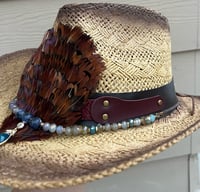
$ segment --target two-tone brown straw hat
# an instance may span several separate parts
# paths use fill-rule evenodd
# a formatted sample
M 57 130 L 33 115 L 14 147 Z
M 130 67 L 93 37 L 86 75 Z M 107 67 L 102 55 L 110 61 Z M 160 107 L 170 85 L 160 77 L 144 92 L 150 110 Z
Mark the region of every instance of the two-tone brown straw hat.
M 0 57 L 0 122 L 1 126 L 0 133 L 0 183 L 17 188 L 54 188 L 75 185 L 102 178 L 117 173 L 146 159 L 166 149 L 192 133 L 200 126 L 200 97 L 177 95 L 174 89 L 171 67 L 171 46 L 169 28 L 166 18 L 150 10 L 140 7 L 128 5 L 108 4 L 81 4 L 79 5 L 66 5 L 60 9 L 52 29 L 48 30 L 41 44 L 38 49 L 23 50 Z

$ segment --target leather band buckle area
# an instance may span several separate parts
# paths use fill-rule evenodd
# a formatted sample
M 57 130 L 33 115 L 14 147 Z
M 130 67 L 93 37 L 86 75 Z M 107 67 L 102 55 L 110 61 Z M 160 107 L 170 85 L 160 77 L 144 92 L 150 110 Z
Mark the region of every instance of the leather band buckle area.
M 165 105 L 162 97 L 160 96 L 155 96 L 144 99 L 132 100 L 125 100 L 118 98 L 110 96 L 104 96 L 94 99 L 90 99 L 82 112 L 82 119 L 85 120 L 91 120 L 102 124 L 107 123 L 111 123 L 118 122 L 123 120 L 148 114 L 163 110 Z
M 150 90 L 142 91 L 138 92 L 118 93 L 93 93 L 90 97 L 87 102 L 82 109 L 82 121 L 91 121 L 95 123 L 105 124 L 106 123 L 114 123 L 126 120 L 130 118 L 134 118 L 156 113 L 158 112 L 162 112 L 164 116 L 169 114 L 176 108 L 178 104 L 178 100 L 176 96 L 173 80 L 171 82 L 161 87 Z

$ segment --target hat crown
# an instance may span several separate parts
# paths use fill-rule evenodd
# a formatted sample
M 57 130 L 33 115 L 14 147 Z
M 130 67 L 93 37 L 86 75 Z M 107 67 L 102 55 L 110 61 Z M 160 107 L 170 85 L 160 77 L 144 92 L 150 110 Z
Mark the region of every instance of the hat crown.
M 149 90 L 160 87 L 167 84 L 172 80 L 171 63 L 171 44 L 169 30 L 169 26 L 166 18 L 155 12 L 138 6 L 115 4 L 98 4 L 90 4 L 68 5 L 63 6 L 59 11 L 54 25 L 55 30 L 59 22 L 72 26 L 79 26 L 86 33 L 91 36 L 97 49 L 97 53 L 101 55 L 106 65 L 106 69 L 103 73 L 102 78 L 97 88 L 96 92 L 110 92 L 114 93 L 121 92 L 134 92 L 138 91 Z

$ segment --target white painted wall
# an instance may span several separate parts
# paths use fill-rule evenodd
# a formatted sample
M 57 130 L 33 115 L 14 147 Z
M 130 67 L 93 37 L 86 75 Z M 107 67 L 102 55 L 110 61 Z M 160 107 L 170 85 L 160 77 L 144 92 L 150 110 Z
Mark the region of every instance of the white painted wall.
M 82 191 L 87 192 L 94 191 L 98 192 L 103 191 L 135 191 L 137 192 L 150 191 L 158 192 L 156 191 L 169 192 L 177 191 L 186 192 L 196 192 L 200 191 L 198 164 L 198 159 L 196 153 L 200 151 L 200 131 L 197 131 L 195 134 L 182 141 L 168 150 L 158 155 L 145 163 L 139 165 L 117 175 L 93 182 L 83 186 Z M 200 94 L 200 5 L 200 0 L 168 0 L 164 1 L 158 0 L 124 0 L 123 3 L 141 5 L 158 11 L 168 17 L 171 29 L 172 43 L 172 60 L 176 89 L 179 92 L 183 92 L 191 94 Z M 31 0 L 0 0 L 0 55 L 22 49 L 36 47 L 39 45 L 45 31 L 52 26 L 58 10 L 62 6 L 67 3 L 96 2 L 111 2 L 120 3 L 120 0 L 109 0 L 105 1 L 95 0 L 70 0 Z M 0 191 L 9 191 L 9 189 L 4 189 L 0 186 Z

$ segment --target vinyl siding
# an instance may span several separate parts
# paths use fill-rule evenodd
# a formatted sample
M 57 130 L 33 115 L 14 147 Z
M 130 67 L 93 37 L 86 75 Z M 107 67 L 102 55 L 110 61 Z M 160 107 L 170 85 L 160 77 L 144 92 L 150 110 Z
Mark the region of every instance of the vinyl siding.
M 160 12 L 168 18 L 171 30 L 172 48 L 172 64 L 176 90 L 184 93 L 200 95 L 200 15 L 200 0 L 167 0 L 163 1 L 159 0 L 124 0 L 123 3 L 139 5 L 153 9 Z M 45 31 L 52 26 L 59 8 L 65 4 L 70 3 L 93 2 L 113 2 L 118 3 L 123 2 L 118 0 L 109 0 L 105 1 L 93 0 L 87 1 L 76 0 L 72 1 L 68 0 L 43 0 L 45 1 L 37 0 L 0 0 L 0 55 L 22 49 L 36 47 L 40 44 L 42 38 Z M 162 165 L 166 165 L 167 159 L 169 159 L 168 163 L 174 162 L 178 166 L 177 171 L 179 171 L 184 183 L 184 189 L 176 187 L 177 191 L 187 191 L 195 189 L 196 185 L 187 183 L 194 176 L 188 176 L 187 170 L 183 169 L 179 170 L 180 166 L 178 165 L 179 159 L 183 158 L 183 165 L 188 169 L 194 166 L 191 162 L 196 161 L 195 157 L 190 161 L 191 165 L 187 163 L 188 157 L 190 160 L 190 154 L 195 154 L 200 151 L 200 131 L 197 131 L 196 133 L 182 141 L 166 151 L 156 156 L 146 163 L 140 165 L 136 168 L 134 168 L 136 174 L 139 173 L 142 179 L 142 170 L 145 165 L 148 167 L 155 166 L 156 162 Z M 160 191 L 173 191 L 173 186 L 165 190 Z M 94 183 L 90 186 L 95 185 L 98 186 L 98 183 Z M 194 174 L 198 174 L 192 168 Z M 4 192 L 2 187 L 2 190 L 0 186 L 0 191 Z M 10 189 L 3 189 L 7 192 Z M 114 179 L 118 179 L 115 176 Z

